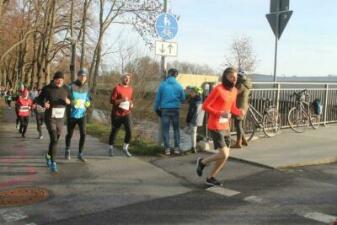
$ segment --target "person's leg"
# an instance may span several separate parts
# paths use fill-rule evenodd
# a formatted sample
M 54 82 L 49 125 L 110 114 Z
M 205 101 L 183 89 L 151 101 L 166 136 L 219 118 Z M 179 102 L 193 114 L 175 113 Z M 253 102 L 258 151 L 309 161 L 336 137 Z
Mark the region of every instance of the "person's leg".
M 242 146 L 242 133 L 241 120 L 237 119 L 239 118 L 234 118 L 234 123 L 236 130 L 237 135 L 236 144 L 231 147 L 233 148 L 241 148 Z
M 202 176 L 202 173 L 205 166 L 210 163 L 214 161 L 218 162 L 213 169 L 210 175 L 214 174 L 218 171 L 222 164 L 224 159 L 228 158 L 228 153 L 230 152 L 225 149 L 227 148 L 228 150 L 230 143 L 230 137 L 228 136 L 224 137 L 225 133 L 224 131 L 210 131 L 211 136 L 213 140 L 214 146 L 214 148 L 219 150 L 218 152 L 208 157 L 204 158 L 204 159 L 199 157 L 197 160 L 197 167 L 196 171 L 198 175 L 198 176 Z
M 197 126 L 193 126 L 189 128 L 191 128 L 191 135 L 192 149 L 196 154 L 197 150 Z
M 109 155 L 112 156 L 114 155 L 114 144 L 116 136 L 121 125 L 121 120 L 119 116 L 112 115 L 111 118 L 111 131 L 109 141 L 109 146 L 110 144 L 109 151 Z
M 21 133 L 22 135 L 23 129 L 24 120 L 23 122 L 24 118 L 19 116 L 18 115 L 17 119 L 19 122 L 19 133 Z
M 163 109 L 162 112 L 161 123 L 162 121 L 162 135 L 164 143 L 165 153 L 165 154 L 169 155 L 170 153 L 170 142 L 169 135 L 170 119 L 170 115 L 168 111 L 168 110 Z
M 229 149 L 228 147 L 224 147 L 224 148 L 219 149 L 219 153 L 223 157 L 217 160 L 216 161 L 213 168 L 210 173 L 208 177 L 208 178 L 215 177 L 216 177 L 219 172 L 220 172 L 227 160 L 229 156 Z
M 74 130 L 77 123 L 76 119 L 74 118 L 68 118 L 67 124 L 67 128 L 66 143 L 65 157 L 68 159 L 70 159 L 70 151 L 71 139 L 73 135 Z
M 128 157 L 130 157 L 132 156 L 128 150 L 129 145 L 132 135 L 131 124 L 131 120 L 130 115 L 128 115 L 124 117 L 122 123 L 123 121 L 123 123 L 125 130 L 125 135 L 123 149 L 125 153 Z
M 51 120 L 46 120 L 46 126 L 49 134 L 50 140 L 48 152 L 48 155 L 51 161 L 53 162 L 54 160 L 55 146 L 57 142 L 57 132 L 56 123 L 55 119 L 49 119 Z
M 36 112 L 35 114 L 36 120 L 37 130 L 39 134 L 39 138 L 41 138 L 42 134 L 42 126 L 41 128 L 42 124 L 41 113 Z
M 172 121 L 173 125 L 174 137 L 175 153 L 179 154 L 180 152 L 180 135 L 179 118 L 179 109 L 175 109 L 177 110 L 172 110 Z
M 27 129 L 29 121 L 29 116 L 25 117 L 23 117 L 23 126 L 22 133 L 22 137 L 26 137 L 25 136 Z
M 79 148 L 79 154 L 82 154 L 84 146 L 86 135 L 86 117 L 85 117 L 78 119 L 78 124 L 80 133 Z

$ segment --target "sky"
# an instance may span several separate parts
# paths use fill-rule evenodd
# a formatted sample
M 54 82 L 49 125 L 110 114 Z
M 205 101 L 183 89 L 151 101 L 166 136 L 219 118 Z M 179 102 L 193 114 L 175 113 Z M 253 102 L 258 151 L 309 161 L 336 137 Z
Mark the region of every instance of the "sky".
M 273 74 L 274 64 L 275 37 L 265 16 L 269 11 L 270 0 L 168 0 L 168 9 L 179 16 L 177 36 L 172 40 L 178 42 L 178 58 L 168 58 L 169 61 L 176 60 L 208 65 L 216 70 L 220 70 L 225 56 L 230 53 L 230 46 L 234 39 L 243 36 L 249 37 L 252 42 L 252 48 L 258 60 L 254 73 Z M 291 0 L 289 9 L 294 12 L 278 43 L 278 53 L 277 76 L 312 76 L 337 75 L 337 0 Z M 149 53 L 154 56 L 153 52 Z

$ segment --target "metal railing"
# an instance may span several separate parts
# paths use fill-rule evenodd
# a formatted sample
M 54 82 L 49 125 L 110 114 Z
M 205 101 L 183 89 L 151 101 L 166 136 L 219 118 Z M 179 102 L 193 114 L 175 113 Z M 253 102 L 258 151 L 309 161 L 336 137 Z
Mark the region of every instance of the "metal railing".
M 337 122 L 337 83 L 314 83 L 304 82 L 300 83 L 290 82 L 254 82 L 253 85 L 254 88 L 251 91 L 251 95 L 250 102 L 258 111 L 263 112 L 262 100 L 266 98 L 270 99 L 271 103 L 277 107 L 281 115 L 282 127 L 288 127 L 287 118 L 288 113 L 291 108 L 296 105 L 295 98 L 290 97 L 292 94 L 301 90 L 306 89 L 310 95 L 310 99 L 306 99 L 311 102 L 316 98 L 320 99 L 323 108 L 321 119 L 321 124 L 333 123 Z

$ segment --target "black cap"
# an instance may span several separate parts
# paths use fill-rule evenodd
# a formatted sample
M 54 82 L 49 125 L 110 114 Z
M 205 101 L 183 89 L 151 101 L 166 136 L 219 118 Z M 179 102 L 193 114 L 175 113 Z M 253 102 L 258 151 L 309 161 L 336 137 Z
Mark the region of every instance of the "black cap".
M 64 79 L 64 73 L 62 71 L 58 71 L 54 73 L 53 79 L 55 80 L 56 79 L 61 79 L 59 78 Z
M 178 75 L 178 70 L 174 68 L 170 68 L 168 71 L 168 76 L 172 76 L 177 77 Z
M 82 68 L 78 71 L 77 75 L 78 74 L 79 77 L 80 75 L 83 76 L 87 76 L 88 74 L 88 72 L 86 68 Z

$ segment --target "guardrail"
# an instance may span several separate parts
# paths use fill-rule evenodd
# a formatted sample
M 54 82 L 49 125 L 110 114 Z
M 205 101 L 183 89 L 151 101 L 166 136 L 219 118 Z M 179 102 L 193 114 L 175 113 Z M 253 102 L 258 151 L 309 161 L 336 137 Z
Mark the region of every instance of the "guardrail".
M 323 110 L 321 120 L 321 124 L 333 123 L 337 122 L 337 83 L 314 83 L 308 82 L 304 83 L 292 82 L 253 82 L 253 88 L 251 91 L 251 96 L 250 100 L 252 105 L 261 112 L 263 112 L 262 103 L 262 99 L 266 98 L 270 99 L 272 104 L 276 106 L 281 114 L 282 127 L 288 127 L 287 120 L 287 116 L 289 111 L 295 104 L 295 99 L 290 97 L 293 93 L 301 90 L 306 89 L 310 95 L 311 98 L 309 100 L 311 103 L 316 98 L 320 99 L 323 107 Z

